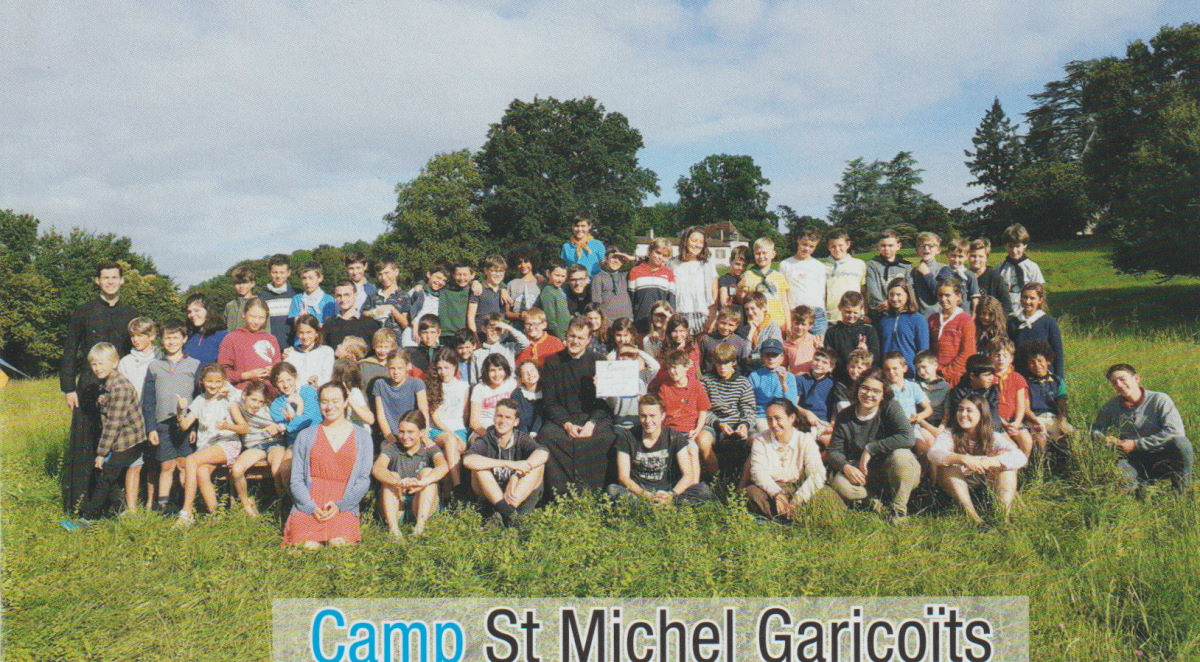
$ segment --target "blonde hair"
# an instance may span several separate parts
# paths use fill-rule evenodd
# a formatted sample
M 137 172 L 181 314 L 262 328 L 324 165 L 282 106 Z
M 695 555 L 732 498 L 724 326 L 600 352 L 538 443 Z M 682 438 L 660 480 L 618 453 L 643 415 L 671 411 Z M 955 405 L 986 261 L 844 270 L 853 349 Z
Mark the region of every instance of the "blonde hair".
M 660 237 L 653 240 L 650 244 L 648 249 L 647 258 L 648 258 L 650 254 L 660 252 L 665 250 L 669 253 L 673 253 L 673 248 L 670 239 L 662 237 Z
M 941 239 L 936 233 L 925 231 L 927 232 L 920 232 L 916 237 L 917 241 L 923 243 L 932 243 L 937 244 L 940 248 L 941 244 Z
M 155 335 L 158 329 L 156 323 L 151 318 L 142 316 L 132 319 L 127 326 L 128 332 L 132 335 Z
M 546 321 L 546 316 L 543 310 L 539 308 L 531 308 L 522 313 L 522 321 L 526 323 L 533 321 Z
M 92 346 L 87 355 L 87 359 L 89 363 L 96 361 L 105 361 L 115 366 L 119 361 L 119 354 L 115 346 L 107 342 L 99 342 Z
M 344 350 L 347 354 L 353 357 L 355 361 L 360 361 L 367 355 L 368 351 L 367 343 L 361 338 L 357 336 L 348 336 L 339 343 L 339 348 Z
M 755 251 L 761 248 L 768 248 L 775 249 L 775 242 L 769 237 L 763 236 L 765 237 L 760 237 L 753 242 L 752 247 Z

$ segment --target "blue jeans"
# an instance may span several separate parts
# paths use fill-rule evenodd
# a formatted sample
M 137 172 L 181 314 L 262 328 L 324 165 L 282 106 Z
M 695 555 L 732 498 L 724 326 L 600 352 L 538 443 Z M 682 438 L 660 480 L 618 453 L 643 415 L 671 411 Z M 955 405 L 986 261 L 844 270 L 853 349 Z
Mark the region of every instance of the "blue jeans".
M 825 308 L 819 307 L 814 309 L 814 321 L 810 333 L 815 336 L 822 337 L 823 339 L 828 326 L 828 320 Z

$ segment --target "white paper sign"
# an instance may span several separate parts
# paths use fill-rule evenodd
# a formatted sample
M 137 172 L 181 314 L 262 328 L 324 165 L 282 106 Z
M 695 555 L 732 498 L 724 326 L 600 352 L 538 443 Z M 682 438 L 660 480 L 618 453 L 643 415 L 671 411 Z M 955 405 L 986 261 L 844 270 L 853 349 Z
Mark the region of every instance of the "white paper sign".
M 641 384 L 639 372 L 639 362 L 632 360 L 617 360 L 613 361 L 599 361 L 595 362 L 596 370 L 596 397 L 617 397 L 636 396 L 641 394 Z

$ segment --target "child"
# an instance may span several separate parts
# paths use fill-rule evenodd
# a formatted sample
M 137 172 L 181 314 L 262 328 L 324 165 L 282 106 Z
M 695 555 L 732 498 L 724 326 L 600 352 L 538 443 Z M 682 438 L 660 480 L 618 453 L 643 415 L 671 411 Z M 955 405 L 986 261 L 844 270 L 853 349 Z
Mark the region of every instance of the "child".
M 116 349 L 110 342 L 95 343 L 88 353 L 87 360 L 94 376 L 101 384 L 97 403 L 101 420 L 101 432 L 95 452 L 94 465 L 99 472 L 85 502 L 79 510 L 84 519 L 96 519 L 103 516 L 109 507 L 119 480 L 126 468 L 142 456 L 146 435 L 141 404 L 133 385 L 118 370 L 119 357 Z
M 1029 388 L 1024 378 L 1013 369 L 1014 347 L 1013 343 L 1006 339 L 998 339 L 985 349 L 994 367 L 998 396 L 999 423 L 1027 457 L 1032 453 L 1034 442 L 1033 436 L 1024 426 L 1027 421 L 1033 426 L 1038 435 L 1043 451 L 1045 438 L 1040 423 L 1029 407 Z
M 861 375 L 874 365 L 875 357 L 867 350 L 857 349 L 851 352 L 843 370 L 837 370 L 836 362 L 831 365 L 831 369 L 835 369 L 831 398 L 834 404 L 833 410 L 830 414 L 831 421 L 844 409 L 853 402 L 853 396 L 854 384 Z
M 570 317 L 566 295 L 562 288 L 567 278 L 567 270 L 565 265 L 558 263 L 550 265 L 546 271 L 546 283 L 535 305 L 537 309 L 541 310 L 548 326 L 549 333 L 560 339 L 564 337 Z
M 909 275 L 918 304 L 919 310 L 922 314 L 927 316 L 938 311 L 938 303 L 936 291 L 940 275 L 945 266 L 936 260 L 941 251 L 940 237 L 933 232 L 922 232 L 917 235 L 916 251 L 920 260 L 912 269 Z
M 995 383 L 995 369 L 990 359 L 982 355 L 973 355 L 968 358 L 966 365 L 966 373 L 957 385 L 949 391 L 946 400 L 942 426 L 943 430 L 949 427 L 949 419 L 958 408 L 959 403 L 969 395 L 973 394 L 981 396 L 988 403 L 993 420 L 999 420 L 999 391 Z
M 814 313 L 814 322 L 810 325 L 813 333 L 823 337 L 827 326 L 825 304 L 827 271 L 824 264 L 812 256 L 821 239 L 821 232 L 815 228 L 810 227 L 803 230 L 796 238 L 796 255 L 783 260 L 779 266 L 779 271 L 785 275 L 789 284 L 788 307 L 789 311 L 800 305 L 809 307 Z
M 926 350 L 918 354 L 915 358 L 917 381 L 931 405 L 931 413 L 926 419 L 923 428 L 932 433 L 936 433 L 936 429 L 942 425 L 945 412 L 945 402 L 951 388 L 950 384 L 937 373 L 938 363 L 936 353 Z
M 579 264 L 574 264 L 567 268 L 566 286 L 564 290 L 567 302 L 568 312 L 571 317 L 582 314 L 587 306 L 591 303 L 590 287 L 590 276 L 586 267 Z
M 807 374 L 811 368 L 812 358 L 816 350 L 823 345 L 822 338 L 811 333 L 816 316 L 813 309 L 805 305 L 795 306 L 792 312 L 792 317 L 788 340 L 784 342 L 785 352 L 785 364 L 791 372 L 798 375 Z
M 303 314 L 293 320 L 297 347 L 288 347 L 283 352 L 283 361 L 295 367 L 300 383 L 318 387 L 330 380 L 335 358 L 335 351 L 323 342 L 321 325 L 313 315 Z
M 474 354 L 479 348 L 478 337 L 471 329 L 460 329 L 454 336 L 451 344 L 459 359 L 459 368 L 458 372 L 459 378 L 472 385 L 478 382 L 482 374 L 473 361 Z
M 278 471 L 281 480 L 286 482 L 290 474 L 290 449 L 300 432 L 311 425 L 322 423 L 323 419 L 319 406 L 317 388 L 301 383 L 294 367 L 286 363 L 280 363 L 273 368 L 270 375 L 270 382 L 278 393 L 269 408 L 272 420 L 284 426 L 284 440 L 289 452 Z
M 288 314 L 289 322 L 304 314 L 309 314 L 315 317 L 319 322 L 323 323 L 325 319 L 337 316 L 337 306 L 332 296 L 324 292 L 320 286 L 323 279 L 323 274 L 321 266 L 315 263 L 310 263 L 301 268 L 299 273 L 303 292 L 294 296 Z
M 981 350 L 997 339 L 1008 339 L 1006 318 L 1000 300 L 986 295 L 981 297 L 976 307 L 975 317 L 976 333 L 976 345 L 977 351 Z
M 349 420 L 355 425 L 369 428 L 374 425 L 375 417 L 362 388 L 362 381 L 357 362 L 349 359 L 338 358 L 334 363 L 332 374 L 330 381 L 342 385 L 348 394 L 347 401 Z
M 357 305 L 355 284 L 349 280 L 341 280 L 334 286 L 334 298 L 338 308 L 338 312 L 336 316 L 326 319 L 323 324 L 323 333 L 325 344 L 332 348 L 337 347 L 344 338 L 351 336 L 357 336 L 365 340 L 372 337 L 373 333 L 381 327 L 380 323 L 371 317 L 362 315 Z
M 778 341 L 782 347 L 783 335 L 779 325 L 771 316 L 768 311 L 768 301 L 765 294 L 756 291 L 748 293 L 743 300 L 743 308 L 747 322 L 739 332 L 747 339 L 750 345 L 749 365 L 755 367 L 761 364 L 761 349 L 763 344 L 772 340 Z
M 784 364 L 784 345 L 779 339 L 771 338 L 763 342 L 761 348 L 762 367 L 751 373 L 748 378 L 754 390 L 756 405 L 756 432 L 767 432 L 766 405 L 775 398 L 784 398 L 797 405 L 799 398 L 799 388 L 796 376 L 787 370 Z
M 689 440 L 698 446 L 701 465 L 707 471 L 714 474 L 719 468 L 714 450 L 714 431 L 707 426 L 708 414 L 711 404 L 704 386 L 696 376 L 696 367 L 692 357 L 684 350 L 674 349 L 665 357 L 666 377 L 658 387 L 657 394 L 664 404 L 666 415 L 665 425 L 670 429 L 686 434 Z
M 667 323 L 674 314 L 674 309 L 668 301 L 658 301 L 651 308 L 650 322 L 642 339 L 642 348 L 657 357 L 661 352 L 665 337 Z
M 512 378 L 512 367 L 502 355 L 492 354 L 485 359 L 482 368 L 480 381 L 472 387 L 470 396 L 469 415 L 470 430 L 477 436 L 482 437 L 492 423 L 496 405 L 499 401 L 510 397 L 518 385 Z
M 639 387 L 637 395 L 604 398 L 613 412 L 614 427 L 631 430 L 639 423 L 638 416 L 638 399 L 648 391 L 650 383 L 657 375 L 661 369 L 658 360 L 634 345 L 624 344 L 615 349 L 608 360 L 622 360 L 637 361 L 639 366 Z
M 537 444 L 532 438 L 518 430 L 518 404 L 510 398 L 497 403 L 494 423 L 485 436 L 475 439 L 464 458 L 464 464 L 471 473 L 472 491 L 482 500 L 486 514 L 489 510 L 507 526 L 518 523 L 521 516 L 531 513 L 541 498 L 545 464 L 549 456 L 547 449 Z
M 433 366 L 434 357 L 438 350 L 442 348 L 440 318 L 436 315 L 426 315 L 418 319 L 416 326 L 418 343 L 406 352 L 409 356 L 412 367 L 427 375 Z
M 862 294 L 855 292 L 846 292 L 839 303 L 840 321 L 827 330 L 824 341 L 824 347 L 834 353 L 839 364 L 844 365 L 848 364 L 851 352 L 860 349 L 868 351 L 874 356 L 879 356 L 880 348 L 879 338 L 875 328 L 864 318 L 864 300 Z
M 451 283 L 439 295 L 440 302 L 438 315 L 441 322 L 442 344 L 448 344 L 453 336 L 461 329 L 475 330 L 475 322 L 474 318 L 482 288 L 481 284 L 474 280 L 474 268 L 470 263 L 461 262 L 453 265 L 451 276 Z
M 1044 435 L 1048 440 L 1059 440 L 1071 434 L 1075 430 L 1068 420 L 1067 399 L 1067 391 L 1064 379 L 1050 372 L 1054 357 L 1052 352 L 1047 346 L 1038 344 L 1031 347 L 1026 351 L 1028 369 L 1030 376 L 1027 381 L 1030 395 L 1030 408 L 1041 424 Z
M 351 252 L 345 256 L 344 263 L 347 273 L 347 277 L 355 291 L 354 297 L 353 310 L 360 312 L 364 310 L 367 304 L 377 293 L 377 288 L 366 279 L 367 265 L 365 256 L 360 252 Z
M 500 255 L 491 255 L 484 259 L 481 266 L 484 276 L 484 282 L 480 288 L 474 313 L 475 321 L 474 329 L 482 333 L 484 328 L 484 321 L 489 315 L 498 314 L 503 321 L 511 304 L 511 300 L 503 282 L 508 263 Z
M 830 324 L 840 320 L 840 313 L 836 308 L 843 294 L 849 291 L 862 292 L 866 274 L 866 262 L 851 255 L 851 244 L 848 233 L 843 230 L 833 230 L 827 236 L 827 247 L 831 259 L 827 268 L 825 306 Z
M 409 291 L 410 307 L 410 324 L 401 335 L 401 347 L 415 347 L 418 343 L 416 337 L 420 330 L 415 328 L 418 322 L 428 316 L 438 317 L 440 310 L 440 296 L 444 290 L 448 277 L 447 268 L 439 264 L 435 264 L 426 274 L 426 282 L 415 286 Z
M 634 260 L 631 256 L 614 249 L 609 251 L 601 264 L 603 269 L 593 277 L 590 286 L 590 294 L 592 302 L 598 305 L 608 319 L 633 318 L 633 308 L 629 290 L 629 273 L 622 269 L 624 262 Z
M 618 350 L 627 345 L 639 347 L 639 335 L 633 322 L 630 318 L 619 318 L 608 328 L 607 337 L 607 351 L 605 355 L 607 360 L 613 360 L 617 358 Z M 657 360 L 650 354 L 639 349 L 639 353 L 645 353 L 649 361 L 653 362 L 657 366 Z
M 535 272 L 533 260 L 533 251 L 527 249 L 515 252 L 510 257 L 509 262 L 515 265 L 518 276 L 508 282 L 506 287 L 510 304 L 506 313 L 507 319 L 517 326 L 522 322 L 522 315 L 535 306 L 540 293 L 541 285 Z
M 379 287 L 367 301 L 362 312 L 363 316 L 376 320 L 382 328 L 393 332 L 399 342 L 404 329 L 408 327 L 411 301 L 407 295 L 398 285 L 399 270 L 396 261 L 388 257 L 377 262 L 376 270 Z
M 676 304 L 676 281 L 674 272 L 668 264 L 672 254 L 672 248 L 668 239 L 659 237 L 651 243 L 645 261 L 633 267 L 629 274 L 629 287 L 633 309 L 633 320 L 641 331 L 646 332 L 650 327 L 651 317 L 655 304 L 661 301 L 668 303 L 674 311 Z
M 895 278 L 887 285 L 887 310 L 878 320 L 878 326 L 882 353 L 899 352 L 905 359 L 908 370 L 906 377 L 911 379 L 915 373 L 913 369 L 916 355 L 929 349 L 929 323 L 917 310 L 916 298 L 909 282 L 901 278 Z
M 200 364 L 196 359 L 185 356 L 182 350 L 186 337 L 186 328 L 180 321 L 164 323 L 161 336 L 164 356 L 148 363 L 141 393 L 145 427 L 159 467 L 157 490 L 157 507 L 161 512 L 167 506 L 171 493 L 175 471 L 183 469 L 184 459 L 195 450 L 189 439 L 189 433 L 179 425 L 177 414 L 177 402 L 190 402 L 193 398 Z
M 536 363 L 530 360 L 526 360 L 517 364 L 517 379 L 519 387 L 512 392 L 512 399 L 517 403 L 518 415 L 518 429 L 532 438 L 536 438 L 543 422 L 542 415 L 540 383 L 540 371 Z
M 741 324 L 742 316 L 740 309 L 732 306 L 726 306 L 718 312 L 713 330 L 703 335 L 700 340 L 701 360 L 701 373 L 705 375 L 715 375 L 714 353 L 716 348 L 722 344 L 730 344 L 736 353 L 738 374 L 745 374 L 750 364 L 751 348 L 749 340 L 735 333 Z
M 833 398 L 837 382 L 832 376 L 836 362 L 836 356 L 827 349 L 819 348 L 814 352 L 810 370 L 807 374 L 798 377 L 799 398 L 798 405 L 803 412 L 811 412 L 819 424 L 809 423 L 821 446 L 827 446 L 832 430 L 831 422 L 836 412 L 836 403 Z
M 292 301 L 298 293 L 288 282 L 291 274 L 289 257 L 283 254 L 277 254 L 270 257 L 267 262 L 269 278 L 269 282 L 258 296 L 268 304 L 269 312 L 268 324 L 280 348 L 291 346 L 292 342 L 291 333 L 292 329 L 288 319 Z
M 911 264 L 907 261 L 896 256 L 902 246 L 896 230 L 888 229 L 883 231 L 877 245 L 878 255 L 867 262 L 866 269 L 866 302 L 869 313 L 873 316 L 882 314 L 886 305 L 886 286 L 896 278 L 910 280 Z
M 768 237 L 761 237 L 753 243 L 754 266 L 745 273 L 739 285 L 739 296 L 745 305 L 749 295 L 755 292 L 763 294 L 768 319 L 781 326 L 789 323 L 787 303 L 790 297 L 790 284 L 787 277 L 772 266 L 776 255 L 774 242 Z
M 427 396 L 424 381 L 409 376 L 410 361 L 407 353 L 395 349 L 387 358 L 388 380 L 376 380 L 371 395 L 375 405 L 376 418 L 384 438 L 392 438 L 396 432 L 399 421 L 408 411 L 419 410 L 425 420 L 429 420 Z
M 334 349 L 334 353 L 335 359 L 344 359 L 352 361 L 357 364 L 367 357 L 369 350 L 368 341 L 357 336 L 346 336 Z M 379 331 L 385 329 L 381 329 L 376 331 L 371 337 L 372 340 Z
M 748 379 L 739 373 L 739 350 L 731 343 L 721 343 L 710 353 L 714 372 L 702 379 L 711 406 L 709 420 L 709 425 L 717 437 L 714 443 L 731 440 L 748 443 L 757 418 L 754 391 Z
M 198 487 L 209 513 L 215 513 L 217 505 L 215 487 L 211 480 L 212 471 L 217 468 L 230 466 L 237 460 L 242 448 L 238 430 L 245 430 L 245 423 L 237 406 L 242 392 L 229 386 L 219 365 L 209 364 L 200 369 L 199 378 L 203 391 L 185 408 L 181 402 L 177 415 L 181 427 L 186 429 L 196 424 L 196 450 L 185 459 L 184 503 L 178 515 L 178 525 L 188 525 L 194 522 L 193 507 Z
M 227 331 L 233 331 L 244 325 L 243 317 L 246 304 L 256 296 L 253 291 L 256 278 L 252 269 L 247 266 L 238 266 L 232 272 L 231 277 L 236 295 L 234 299 L 229 301 L 226 305 L 224 313 L 226 327 Z M 270 315 L 264 328 L 271 334 Z
M 677 312 L 687 317 L 690 327 L 698 332 L 709 329 L 709 321 L 717 301 L 717 286 L 718 276 L 714 262 L 710 261 L 706 235 L 702 226 L 691 226 L 682 231 L 679 241 L 679 257 L 670 261 L 670 267 L 675 275 Z
M 729 271 L 718 279 L 718 305 L 723 309 L 732 306 L 737 308 L 740 304 L 738 293 L 738 288 L 748 266 L 752 261 L 750 248 L 744 245 L 740 245 L 733 248 L 730 253 Z
M 359 361 L 358 366 L 364 394 L 371 394 L 376 379 L 387 379 L 386 358 L 393 350 L 398 349 L 398 343 L 394 335 L 388 329 L 381 329 L 371 336 L 371 355 Z M 410 358 L 414 354 L 410 351 Z
M 480 325 L 483 340 L 478 349 L 474 350 L 471 359 L 471 373 L 477 382 L 481 372 L 482 364 L 486 357 L 492 354 L 498 354 L 504 356 L 512 365 L 516 365 L 516 356 L 526 348 L 530 346 L 530 341 L 525 334 L 504 322 L 503 313 L 493 312 L 486 316 L 482 321 Z
M 445 455 L 450 472 L 445 481 L 446 490 L 456 488 L 461 480 L 458 469 L 462 453 L 466 450 L 467 432 L 464 416 L 467 410 L 469 385 L 466 381 L 458 378 L 459 356 L 454 350 L 442 349 L 438 353 L 430 372 L 424 380 L 428 408 L 432 415 L 429 435 Z
M 589 351 L 598 356 L 603 356 L 609 351 L 604 339 L 609 336 L 608 325 L 603 313 L 595 303 L 589 303 L 584 308 L 582 313 L 592 332 L 589 344 Z
M 237 496 L 247 515 L 255 518 L 259 514 L 255 503 L 249 494 L 246 473 L 260 461 L 266 458 L 278 494 L 282 494 L 283 478 L 281 471 L 286 454 L 286 448 L 283 437 L 284 426 L 273 421 L 266 403 L 268 397 L 266 384 L 260 382 L 254 382 L 247 385 L 237 406 L 244 424 L 237 431 L 241 436 L 243 450 L 230 469 L 230 476 Z
M 269 310 L 266 304 L 260 299 L 255 298 L 246 304 L 244 311 L 244 326 L 226 335 L 222 341 L 218 353 L 218 362 L 225 371 L 226 379 L 240 390 L 249 381 L 266 379 L 273 365 L 277 364 L 281 359 L 280 349 L 274 336 L 266 332 L 264 328 L 269 315 Z
M 895 401 L 899 403 L 905 415 L 913 426 L 915 439 L 914 452 L 924 456 L 937 435 L 929 431 L 925 422 L 932 413 L 932 407 L 924 391 L 917 383 L 908 380 L 904 377 L 910 370 L 903 355 L 898 352 L 890 352 L 883 357 L 883 373 Z
M 1010 314 L 1021 309 L 1021 298 L 1022 288 L 1027 284 L 1044 284 L 1045 280 L 1039 266 L 1025 255 L 1030 238 L 1028 231 L 1020 224 L 1014 224 L 1004 230 L 1003 239 L 1007 256 L 997 269 L 997 276 L 1003 284 L 1008 296 Z
M 938 275 L 938 282 L 953 278 L 959 283 L 960 289 L 964 292 L 966 305 L 965 311 L 970 314 L 974 311 L 981 295 L 977 278 L 966 266 L 966 261 L 970 243 L 964 239 L 954 239 L 949 242 L 948 259 L 948 266 L 944 267 Z
M 121 358 L 118 364 L 118 370 L 133 386 L 140 403 L 143 396 L 142 390 L 150 363 L 161 358 L 161 352 L 153 345 L 157 334 L 157 326 L 151 318 L 139 317 L 130 321 L 127 328 L 130 335 L 132 348 L 129 354 Z M 136 510 L 141 480 L 141 470 L 146 458 L 138 457 L 125 474 L 125 489 L 126 509 L 131 512 Z M 152 505 L 153 486 L 148 486 L 147 509 Z
M 547 334 L 548 321 L 545 313 L 539 308 L 535 307 L 525 312 L 523 318 L 525 333 L 529 342 L 528 346 L 517 355 L 515 362 L 519 363 L 528 360 L 533 361 L 540 369 L 546 358 L 563 350 L 565 346 L 560 338 Z
M 975 340 L 976 335 L 973 318 L 961 309 L 962 297 L 961 290 L 956 280 L 941 283 L 937 289 L 940 311 L 929 315 L 930 345 L 937 353 L 940 373 L 950 384 L 955 384 L 962 378 L 968 358 L 976 353 Z
M 591 212 L 584 211 L 574 217 L 572 225 L 572 236 L 561 247 L 560 258 L 565 265 L 580 265 L 585 267 L 589 276 L 595 275 L 599 271 L 601 262 L 606 258 L 606 248 L 603 242 L 594 238 L 591 233 L 594 226 L 594 219 Z
M 373 466 L 371 475 L 380 483 L 380 506 L 390 533 L 396 539 L 403 537 L 398 525 L 401 515 L 412 515 L 414 522 L 413 537 L 422 537 L 427 522 L 438 506 L 438 484 L 450 471 L 443 453 L 434 445 L 426 445 L 424 431 L 426 419 L 419 411 L 411 410 L 397 420 L 397 433 L 389 436 Z
M 1036 344 L 1045 344 L 1054 353 L 1053 374 L 1065 378 L 1065 370 L 1061 332 L 1055 319 L 1047 314 L 1045 291 L 1042 283 L 1027 283 L 1021 287 L 1020 310 L 1015 316 L 1009 318 L 1007 326 L 1008 335 L 1015 345 L 1017 353 L 1023 362 L 1027 363 L 1025 352 L 1030 347 Z
M 992 297 L 998 300 L 1001 304 L 1005 317 L 1012 314 L 1011 303 L 1007 289 L 995 270 L 988 266 L 988 261 L 991 249 L 991 243 L 986 237 L 970 241 L 967 259 L 967 264 L 970 271 L 976 278 L 978 284 L 981 297 Z

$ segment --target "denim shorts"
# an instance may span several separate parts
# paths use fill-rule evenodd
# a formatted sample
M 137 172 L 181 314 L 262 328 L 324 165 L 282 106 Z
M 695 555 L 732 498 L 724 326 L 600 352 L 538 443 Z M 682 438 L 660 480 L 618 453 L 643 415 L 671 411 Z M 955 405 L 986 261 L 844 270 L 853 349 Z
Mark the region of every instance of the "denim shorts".
M 165 422 L 159 422 L 155 428 L 159 437 L 159 443 L 155 448 L 155 457 L 160 463 L 185 458 L 196 450 L 194 445 L 189 440 L 189 433 L 179 428 L 176 419 L 172 417 Z

